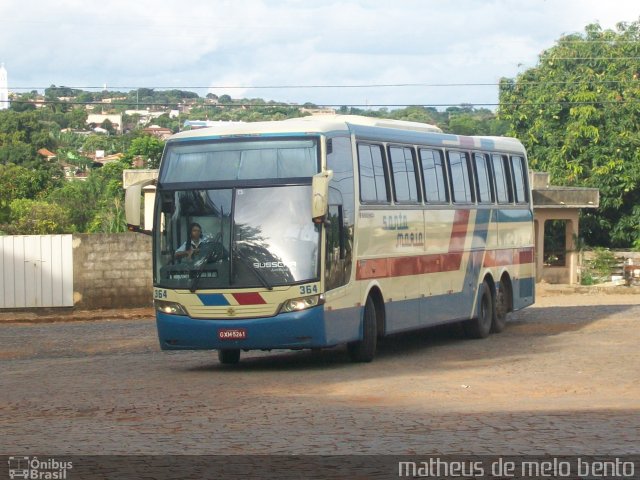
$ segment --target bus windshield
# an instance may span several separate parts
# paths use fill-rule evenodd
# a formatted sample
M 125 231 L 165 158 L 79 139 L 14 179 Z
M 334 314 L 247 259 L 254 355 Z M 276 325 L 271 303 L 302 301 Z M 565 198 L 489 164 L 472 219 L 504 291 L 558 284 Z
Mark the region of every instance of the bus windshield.
M 317 140 L 313 138 L 280 140 L 276 139 L 243 141 L 218 141 L 170 143 L 163 158 L 160 180 L 161 184 L 262 179 L 273 179 L 310 177 L 318 172 L 318 161 Z
M 307 185 L 249 188 L 213 189 L 165 191 L 159 192 L 158 217 L 155 231 L 155 284 L 166 288 L 185 289 L 207 289 L 272 287 L 316 280 L 319 276 L 319 248 L 320 232 L 311 219 L 311 187 Z

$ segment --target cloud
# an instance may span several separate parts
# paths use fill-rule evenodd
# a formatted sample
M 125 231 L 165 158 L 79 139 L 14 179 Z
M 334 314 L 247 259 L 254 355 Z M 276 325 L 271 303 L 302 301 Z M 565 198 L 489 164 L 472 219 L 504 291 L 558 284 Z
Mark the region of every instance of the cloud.
M 61 0 L 57 2 L 4 0 L 0 5 L 0 18 L 9 19 L 0 30 L 0 61 L 6 62 L 11 84 L 18 87 L 50 85 L 134 87 L 203 87 L 198 93 L 227 93 L 235 97 L 247 95 L 276 100 L 330 104 L 373 103 L 491 103 L 497 101 L 497 88 L 489 86 L 445 87 L 282 89 L 273 90 L 245 88 L 254 85 L 336 85 L 410 83 L 496 83 L 501 76 L 515 76 L 522 67 L 535 65 L 539 53 L 563 34 L 583 30 L 588 23 L 599 20 L 606 29 L 618 22 L 638 20 L 637 0 L 569 0 L 561 2 L 537 0 L 462 0 L 446 2 L 431 0 L 353 0 L 314 2 L 295 0 L 191 0 L 187 2 L 112 0 L 108 2 Z

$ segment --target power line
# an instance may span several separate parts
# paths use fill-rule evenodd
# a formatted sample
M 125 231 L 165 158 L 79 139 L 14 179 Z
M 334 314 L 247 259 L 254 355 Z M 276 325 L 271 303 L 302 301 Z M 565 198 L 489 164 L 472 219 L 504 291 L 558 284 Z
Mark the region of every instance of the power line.
M 55 86 L 37 86 L 11 87 L 11 90 L 43 90 L 48 89 L 99 90 L 113 93 L 118 89 L 140 90 L 145 89 L 162 91 L 169 90 L 236 89 L 318 89 L 325 88 L 329 89 L 348 88 L 395 88 L 418 87 L 478 87 L 500 86 L 501 82 L 474 82 L 452 83 L 426 83 L 419 82 L 415 83 L 364 84 L 315 84 L 303 85 L 299 84 L 281 85 L 240 85 L 178 86 L 151 86 L 147 87 L 131 86 L 113 86 L 104 91 L 104 86 L 69 86 L 65 85 Z M 517 82 L 518 85 L 536 85 L 540 84 L 561 85 L 582 84 L 586 82 L 598 84 L 602 83 L 615 84 L 640 82 L 634 78 L 627 80 L 613 80 L 599 79 L 575 81 L 536 81 Z
M 564 106 L 583 105 L 607 105 L 640 104 L 640 99 L 633 99 L 629 100 L 576 101 L 519 102 L 487 103 L 483 102 L 433 103 L 411 103 L 397 104 L 383 103 L 352 104 L 348 103 L 334 104 L 313 104 L 315 108 L 339 108 L 343 107 L 362 108 L 366 109 L 372 107 L 385 108 L 436 107 L 464 107 L 519 106 L 555 106 L 560 105 Z M 138 103 L 134 102 L 110 103 L 106 104 L 98 102 L 35 101 L 17 100 L 11 100 L 4 103 L 20 104 L 70 106 L 78 105 L 87 106 L 100 106 L 112 109 L 116 107 L 131 106 L 160 107 L 177 107 L 184 104 L 173 103 L 153 102 Z M 302 104 L 270 104 L 238 103 L 226 104 L 211 104 L 193 105 L 193 107 L 200 108 L 224 109 L 231 108 L 306 108 Z

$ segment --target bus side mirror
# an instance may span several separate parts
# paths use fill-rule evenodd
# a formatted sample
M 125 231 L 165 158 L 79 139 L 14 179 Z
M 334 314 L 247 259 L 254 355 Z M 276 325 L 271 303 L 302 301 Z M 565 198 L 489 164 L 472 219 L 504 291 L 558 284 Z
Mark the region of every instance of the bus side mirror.
M 312 219 L 314 223 L 322 223 L 327 216 L 328 208 L 328 201 L 329 183 L 333 175 L 332 169 L 315 175 L 312 178 Z
M 145 181 L 130 185 L 125 192 L 125 214 L 128 231 L 150 234 L 150 230 L 143 230 L 141 227 L 141 218 L 142 216 L 141 207 L 142 189 L 153 182 L 153 180 L 145 180 Z

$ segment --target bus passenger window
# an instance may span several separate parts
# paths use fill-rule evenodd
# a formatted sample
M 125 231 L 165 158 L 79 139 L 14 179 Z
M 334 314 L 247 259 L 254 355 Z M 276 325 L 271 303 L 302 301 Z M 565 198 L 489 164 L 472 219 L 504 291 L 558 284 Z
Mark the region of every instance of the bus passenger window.
M 448 192 L 446 184 L 446 178 L 442 152 L 438 150 L 420 149 L 420 157 L 424 183 L 425 199 L 427 203 L 448 203 Z
M 489 168 L 487 162 L 488 159 L 486 154 L 474 153 L 475 168 L 477 177 L 477 197 L 478 203 L 489 203 L 493 202 L 489 172 Z
M 521 156 L 511 156 L 511 163 L 513 175 L 514 184 L 515 198 L 516 203 L 528 203 L 528 198 L 526 184 L 525 172 L 523 164 L 524 160 Z
M 473 199 L 470 180 L 468 161 L 468 157 L 465 152 L 449 151 L 448 153 L 450 177 L 454 203 L 472 203 Z
M 496 191 L 496 195 L 498 203 L 503 204 L 511 203 L 512 195 L 510 191 L 510 183 L 508 179 L 508 170 L 505 169 L 505 162 L 502 155 L 494 154 L 492 157 L 492 162 Z
M 415 203 L 419 202 L 415 168 L 412 149 L 404 147 L 390 147 L 389 149 L 394 189 L 394 198 L 396 202 L 403 203 Z
M 358 144 L 358 154 L 360 185 L 360 197 L 362 202 L 377 203 L 388 203 L 389 199 L 386 182 L 384 164 L 382 152 L 382 147 L 378 145 Z

